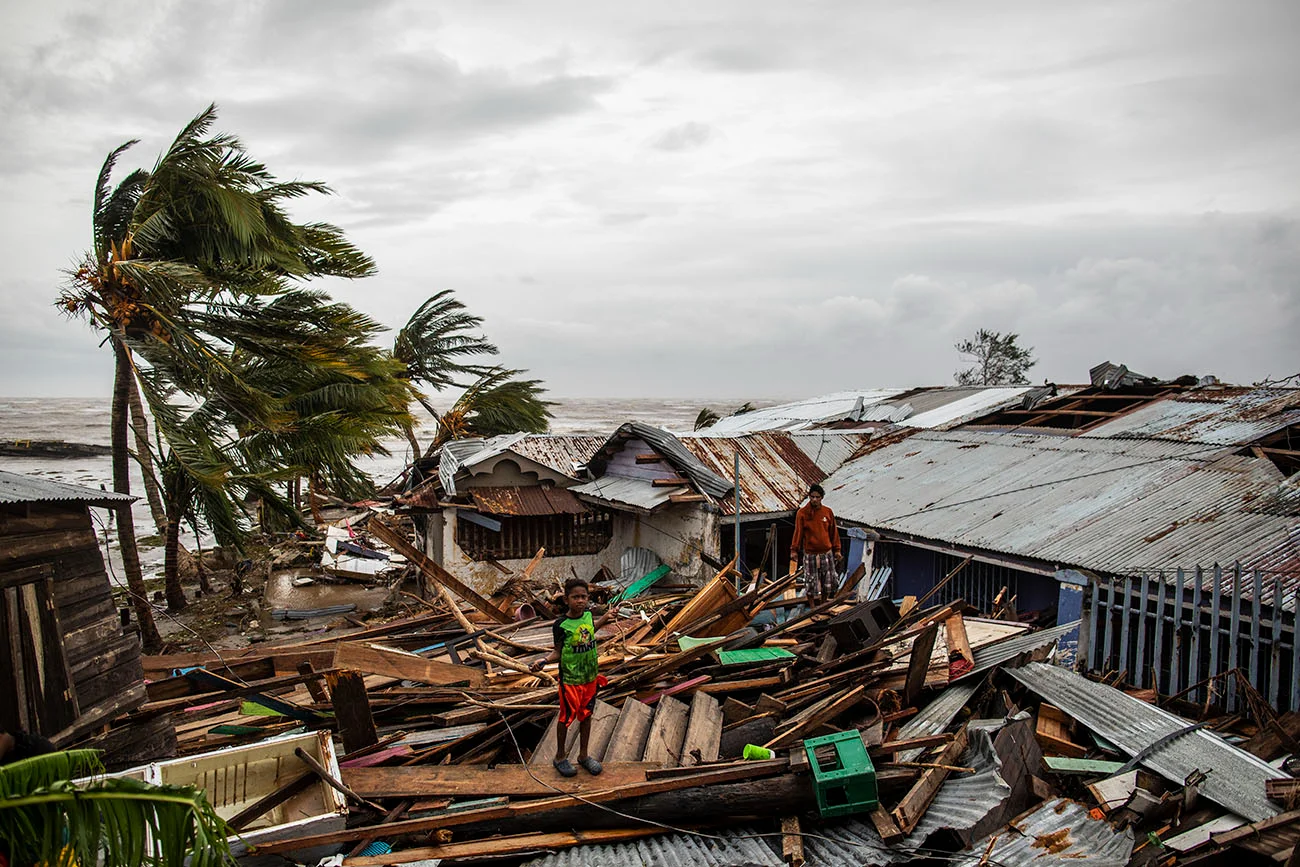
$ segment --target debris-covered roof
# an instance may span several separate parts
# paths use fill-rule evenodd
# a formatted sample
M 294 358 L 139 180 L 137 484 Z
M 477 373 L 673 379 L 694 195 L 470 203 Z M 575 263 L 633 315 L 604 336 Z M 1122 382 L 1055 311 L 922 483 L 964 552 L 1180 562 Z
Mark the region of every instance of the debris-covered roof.
M 636 439 L 644 441 L 677 470 L 685 475 L 696 489 L 710 497 L 719 498 L 732 493 L 733 486 L 729 479 L 720 475 L 704 463 L 689 450 L 677 436 L 663 429 L 638 422 L 629 422 L 620 426 L 616 432 L 598 448 L 588 461 L 588 467 L 593 476 L 598 478 L 604 474 L 611 457 L 621 449 L 626 442 Z
M 1056 563 L 1115 572 L 1241 561 L 1281 545 L 1300 516 L 1300 498 L 1278 497 L 1287 487 L 1279 470 L 1270 460 L 1226 454 L 1224 447 L 1179 442 L 958 430 L 945 432 L 923 432 L 872 451 L 844 466 L 825 481 L 826 502 L 842 519 L 889 531 Z
M 991 847 L 977 843 L 964 857 L 953 859 L 951 863 L 965 867 L 988 864 L 1000 867 L 1034 867 L 1051 863 L 1084 864 L 1090 867 L 1125 867 L 1129 862 L 1134 846 L 1134 836 L 1130 830 L 1118 832 L 1106 821 L 1091 816 L 1086 805 L 1064 798 L 1056 798 L 1045 802 L 1029 813 L 1012 822 L 1009 828 L 994 834 Z
M 1300 421 L 1300 389 L 1260 388 L 1244 388 L 1209 386 L 1159 400 L 1089 430 L 1081 436 L 1162 439 L 1212 444 L 1245 444 Z
M 856 419 L 864 408 L 889 399 L 904 392 L 902 388 L 874 388 L 832 393 L 784 404 L 752 410 L 743 414 L 724 417 L 701 433 L 705 435 L 732 435 L 748 432 L 770 430 L 800 430 L 816 424 L 849 418 Z
M 0 503 L 12 504 L 25 503 L 83 503 L 94 506 L 110 507 L 125 502 L 132 502 L 135 498 L 129 495 L 114 493 L 6 471 L 0 471 Z
M 1191 721 L 1129 695 L 1120 690 L 1090 680 L 1064 668 L 1038 663 L 1006 671 L 1034 692 L 1133 758 L 1165 737 L 1193 726 Z M 1161 746 L 1140 762 L 1179 786 L 1197 769 L 1208 776 L 1199 788 L 1207 798 L 1255 822 L 1277 814 L 1281 807 L 1265 798 L 1265 780 L 1287 776 L 1263 760 L 1227 743 L 1220 736 L 1202 728 L 1188 733 Z
M 607 475 L 568 489 L 576 495 L 594 501 L 601 501 L 617 506 L 627 506 L 637 510 L 649 512 L 669 503 L 673 494 L 679 492 L 672 488 L 656 487 L 648 480 L 611 475 Z

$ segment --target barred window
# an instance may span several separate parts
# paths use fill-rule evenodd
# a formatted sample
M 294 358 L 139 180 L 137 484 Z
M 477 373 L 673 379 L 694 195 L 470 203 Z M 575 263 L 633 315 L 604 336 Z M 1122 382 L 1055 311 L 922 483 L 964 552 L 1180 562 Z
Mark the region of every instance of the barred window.
M 581 514 L 562 514 L 539 516 L 489 516 L 501 523 L 501 530 L 497 532 L 463 519 L 457 520 L 457 545 L 472 559 L 530 559 L 542 547 L 546 548 L 547 556 L 564 556 L 596 554 L 612 540 L 612 512 L 594 509 Z

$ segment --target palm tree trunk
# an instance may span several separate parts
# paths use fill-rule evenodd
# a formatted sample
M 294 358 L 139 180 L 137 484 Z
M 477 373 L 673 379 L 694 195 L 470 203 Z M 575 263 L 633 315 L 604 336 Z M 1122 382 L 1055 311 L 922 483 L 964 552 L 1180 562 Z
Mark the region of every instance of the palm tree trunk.
M 137 544 L 131 504 L 127 503 L 116 508 L 121 556 L 133 605 L 140 627 L 142 644 L 146 653 L 156 653 L 162 649 L 162 640 L 157 630 L 145 588 Z M 111 437 L 114 492 L 130 494 L 129 463 L 127 440 L 129 391 L 132 374 L 130 358 L 125 346 L 116 335 L 110 337 L 115 359 L 115 379 L 111 415 Z
M 415 434 L 415 429 L 413 424 L 403 426 L 404 433 L 412 450 L 412 462 L 419 460 L 421 455 L 420 447 Z
M 179 516 L 180 512 L 175 518 L 168 521 L 165 539 L 165 556 L 164 567 L 165 589 L 168 607 L 169 611 L 179 611 L 184 609 L 187 604 L 180 578 L 178 557 L 179 545 L 180 523 Z
M 159 488 L 153 464 L 148 432 L 148 425 L 138 387 L 134 375 L 128 380 L 131 424 L 135 442 L 134 458 L 141 468 L 144 487 L 156 530 L 160 534 L 165 534 L 168 520 Z

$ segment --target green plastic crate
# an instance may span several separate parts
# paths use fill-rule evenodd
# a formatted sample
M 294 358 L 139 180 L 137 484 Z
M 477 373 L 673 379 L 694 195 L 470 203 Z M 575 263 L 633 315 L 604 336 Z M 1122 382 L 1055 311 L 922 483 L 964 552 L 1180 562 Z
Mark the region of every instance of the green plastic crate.
M 879 804 L 875 769 L 858 732 L 848 731 L 805 740 L 803 744 L 809 763 L 819 812 L 822 817 L 829 818 L 874 810 Z M 834 761 L 819 762 L 817 756 L 818 747 L 834 748 Z

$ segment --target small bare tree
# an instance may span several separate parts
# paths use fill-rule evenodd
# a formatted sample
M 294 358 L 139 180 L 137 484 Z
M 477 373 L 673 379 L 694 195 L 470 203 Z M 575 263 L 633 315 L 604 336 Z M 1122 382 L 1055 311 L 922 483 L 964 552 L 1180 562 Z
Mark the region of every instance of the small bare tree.
M 974 337 L 956 342 L 955 349 L 973 365 L 955 373 L 955 381 L 960 385 L 1008 385 L 1028 383 L 1027 371 L 1038 362 L 1032 355 L 1033 347 L 1021 347 L 1018 343 L 1020 336 L 1016 333 L 1003 334 L 980 328 Z

